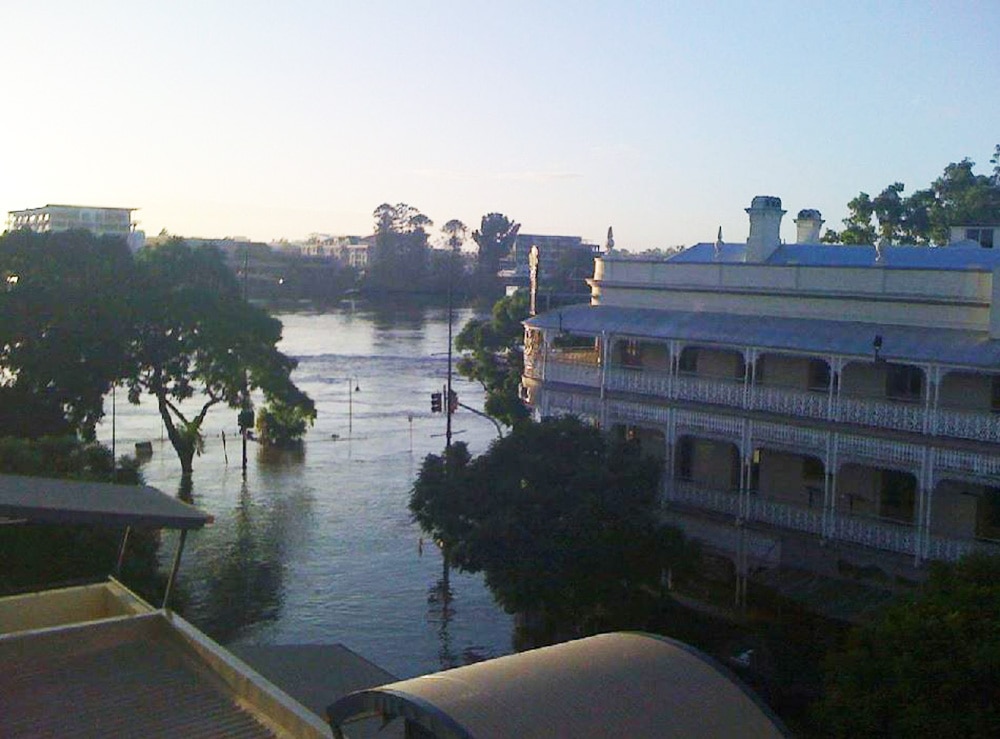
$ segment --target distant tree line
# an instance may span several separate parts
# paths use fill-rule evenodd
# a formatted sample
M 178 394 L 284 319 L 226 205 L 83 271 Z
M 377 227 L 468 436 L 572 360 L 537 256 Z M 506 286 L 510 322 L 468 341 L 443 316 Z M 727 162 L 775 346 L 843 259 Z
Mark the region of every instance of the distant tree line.
M 844 228 L 839 231 L 828 229 L 821 240 L 828 243 L 870 244 L 880 241 L 891 244 L 907 243 L 920 245 L 946 243 L 951 226 L 1000 225 L 1000 144 L 998 144 L 990 161 L 994 165 L 992 175 L 976 174 L 973 170 L 975 163 L 967 158 L 948 164 L 941 175 L 929 187 L 912 192 L 909 196 L 902 195 L 905 189 L 904 183 L 896 182 L 889 185 L 873 198 L 866 192 L 861 192 L 847 204 L 849 215 L 843 221 Z
M 417 209 L 405 203 L 392 204 L 384 203 L 374 210 L 374 238 L 362 287 L 369 293 L 405 293 L 424 292 L 442 294 L 450 290 L 461 296 L 496 300 L 502 288 L 497 277 L 500 261 L 511 251 L 519 226 L 502 214 L 492 213 L 483 216 L 480 227 L 471 234 L 477 246 L 474 261 L 469 265 L 462 252 L 468 232 L 466 225 L 458 219 L 449 220 L 442 229 L 441 248 L 432 248 L 430 231 L 434 222 Z

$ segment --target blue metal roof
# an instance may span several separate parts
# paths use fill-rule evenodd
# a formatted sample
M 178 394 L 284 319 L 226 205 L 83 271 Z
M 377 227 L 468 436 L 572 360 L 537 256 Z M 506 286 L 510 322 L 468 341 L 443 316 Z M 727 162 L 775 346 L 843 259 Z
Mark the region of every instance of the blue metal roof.
M 630 308 L 613 306 L 574 305 L 561 308 L 528 319 L 525 324 L 530 327 L 587 335 L 598 335 L 603 332 L 634 337 L 742 347 L 747 346 L 800 353 L 866 357 L 873 357 L 873 342 L 876 335 L 883 337 L 880 358 L 909 363 L 931 363 L 1000 371 L 1000 340 L 991 340 L 986 332 L 873 323 L 719 313 Z
M 882 260 L 877 262 L 877 249 L 871 245 L 789 244 L 781 244 L 763 264 L 774 266 L 806 265 L 810 266 L 910 268 L 953 270 L 992 270 L 1000 265 L 1000 250 L 986 249 L 973 242 L 964 242 L 954 245 L 935 247 L 906 245 L 882 247 Z M 717 257 L 714 243 L 703 242 L 694 245 L 670 258 L 673 263 L 743 263 L 745 259 L 746 243 L 722 243 Z

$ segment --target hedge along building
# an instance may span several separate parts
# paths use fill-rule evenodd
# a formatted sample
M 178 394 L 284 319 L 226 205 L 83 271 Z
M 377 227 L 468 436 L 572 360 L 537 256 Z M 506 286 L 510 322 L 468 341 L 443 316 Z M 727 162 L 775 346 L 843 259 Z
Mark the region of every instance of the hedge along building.
M 818 244 L 822 220 L 817 210 L 800 211 L 797 244 L 780 243 L 781 199 L 758 195 L 747 210 L 751 228 L 746 243 L 699 243 L 666 260 L 622 259 L 612 253 L 596 258 L 589 305 L 568 306 L 526 320 L 524 394 L 538 416 L 574 413 L 633 438 L 665 461 L 662 497 L 668 516 L 715 548 L 734 556 L 739 573 L 754 567 L 782 565 L 830 572 L 839 563 L 870 564 L 911 575 L 927 560 L 954 560 L 973 550 L 1000 550 L 1000 253 L 968 239 L 942 247 Z

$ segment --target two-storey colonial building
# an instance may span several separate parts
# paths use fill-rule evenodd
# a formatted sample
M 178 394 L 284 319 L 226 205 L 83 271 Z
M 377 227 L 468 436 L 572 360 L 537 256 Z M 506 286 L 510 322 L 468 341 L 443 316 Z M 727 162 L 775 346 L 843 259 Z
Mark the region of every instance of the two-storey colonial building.
M 663 497 L 667 515 L 693 535 L 734 556 L 738 568 L 780 564 L 823 572 L 842 564 L 876 564 L 898 574 L 933 559 L 953 560 L 974 549 L 1000 550 L 1000 252 L 970 241 L 941 247 L 819 244 L 820 213 L 803 209 L 796 220 L 799 244 L 780 243 L 781 200 L 759 195 L 748 210 L 751 229 L 746 243 L 702 242 L 666 260 L 620 259 L 611 254 L 595 259 L 591 304 L 565 307 L 526 320 L 524 393 L 539 416 L 574 413 L 637 440 L 665 461 Z

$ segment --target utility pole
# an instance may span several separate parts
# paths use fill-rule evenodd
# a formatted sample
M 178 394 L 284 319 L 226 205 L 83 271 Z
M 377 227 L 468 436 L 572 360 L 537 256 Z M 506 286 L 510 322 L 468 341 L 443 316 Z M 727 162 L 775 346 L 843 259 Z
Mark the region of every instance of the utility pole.
M 249 429 L 247 425 L 248 418 L 249 402 L 248 373 L 244 362 L 243 375 L 243 392 L 242 407 L 240 415 L 240 421 L 242 441 L 242 475 L 245 480 L 247 471 L 247 445 Z M 245 307 L 248 303 L 248 277 L 249 255 L 249 244 L 245 246 L 244 258 L 243 281 L 243 294 Z
M 452 352 L 453 330 L 453 304 L 452 281 L 453 280 L 449 279 L 448 292 L 448 338 L 447 361 L 447 384 L 444 402 L 446 406 L 446 466 L 448 463 L 448 456 L 450 451 L 452 435 L 452 415 L 453 411 L 452 392 L 452 361 L 453 357 Z
M 452 415 L 453 411 L 452 392 L 452 370 L 453 312 L 453 281 L 454 277 L 452 264 L 448 282 L 448 338 L 447 361 L 447 380 L 445 396 L 443 402 L 445 406 L 446 420 L 445 474 L 446 484 L 451 485 L 451 463 Z M 443 589 L 442 593 L 445 609 L 448 604 L 450 577 L 450 562 L 449 553 L 446 546 L 442 546 L 443 572 Z

